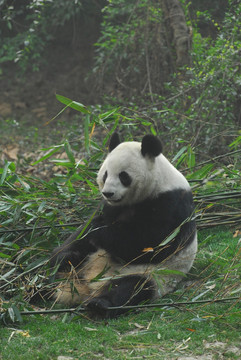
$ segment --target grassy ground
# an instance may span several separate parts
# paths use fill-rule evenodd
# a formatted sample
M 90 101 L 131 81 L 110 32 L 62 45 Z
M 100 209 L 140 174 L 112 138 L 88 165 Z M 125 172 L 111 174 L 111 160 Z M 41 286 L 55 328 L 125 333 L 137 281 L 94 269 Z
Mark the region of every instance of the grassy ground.
M 241 355 L 240 340 L 240 307 L 238 301 L 222 303 L 186 305 L 178 308 L 170 307 L 159 307 L 143 310 L 109 321 L 94 321 L 90 319 L 83 313 L 79 316 L 65 315 L 46 315 L 24 316 L 24 322 L 17 327 L 13 325 L 1 328 L 0 345 L 0 358 L 4 360 L 13 359 L 57 359 L 128 359 L 197 359 L 202 360 L 219 359 L 240 359 Z M 199 235 L 199 252 L 193 268 L 190 275 L 186 281 L 182 283 L 174 294 L 167 296 L 162 301 L 180 301 L 201 300 L 215 298 L 237 297 L 240 293 L 240 238 L 240 234 L 234 237 L 230 229 L 218 229 L 210 231 L 201 231 Z

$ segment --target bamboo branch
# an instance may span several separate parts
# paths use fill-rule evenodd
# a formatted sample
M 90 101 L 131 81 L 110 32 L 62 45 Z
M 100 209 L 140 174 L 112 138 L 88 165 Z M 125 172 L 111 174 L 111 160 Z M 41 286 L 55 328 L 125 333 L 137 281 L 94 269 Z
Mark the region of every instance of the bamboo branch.
M 219 303 L 240 300 L 241 298 L 241 297 L 232 297 L 230 298 L 215 299 L 201 300 L 194 301 L 178 302 L 169 303 L 153 304 L 138 305 L 132 306 L 124 306 L 108 307 L 107 310 L 120 310 L 118 309 L 132 310 L 146 308 L 151 308 L 172 307 L 177 307 L 186 305 L 207 304 Z M 77 313 L 86 311 L 86 307 L 76 307 L 78 308 L 62 309 L 41 310 L 27 311 L 21 311 L 20 314 L 23 315 L 27 315 L 48 314 L 73 313 Z
M 0 234 L 5 233 L 17 232 L 21 232 L 37 230 L 47 230 L 53 227 L 52 225 L 43 225 L 45 226 L 28 227 L 24 228 L 6 229 L 0 230 Z M 75 226 L 79 226 L 80 224 L 80 222 L 74 222 L 70 223 L 58 224 L 54 225 L 54 227 L 64 227 Z

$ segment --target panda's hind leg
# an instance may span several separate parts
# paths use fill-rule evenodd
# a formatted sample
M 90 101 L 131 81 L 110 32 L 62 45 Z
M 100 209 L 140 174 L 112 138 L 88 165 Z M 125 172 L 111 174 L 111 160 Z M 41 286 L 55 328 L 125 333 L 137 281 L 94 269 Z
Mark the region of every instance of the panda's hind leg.
M 86 304 L 86 308 L 90 311 L 92 315 L 99 316 L 105 318 L 113 318 L 128 311 L 129 310 L 124 308 L 125 305 L 129 306 L 138 305 L 149 301 L 156 297 L 156 286 L 154 281 L 150 278 L 145 277 L 142 275 L 128 275 L 117 279 L 114 279 L 106 284 L 102 289 L 98 296 L 91 298 Z M 118 307 L 118 309 L 108 309 L 111 307 Z

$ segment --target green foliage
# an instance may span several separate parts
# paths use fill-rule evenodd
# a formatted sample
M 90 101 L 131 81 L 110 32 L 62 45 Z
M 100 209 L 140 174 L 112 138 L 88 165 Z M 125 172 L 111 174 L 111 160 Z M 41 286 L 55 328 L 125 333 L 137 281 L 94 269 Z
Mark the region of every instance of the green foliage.
M 150 81 L 152 80 L 153 91 L 159 92 L 162 87 L 160 80 L 165 78 L 165 69 L 158 68 L 156 59 L 160 56 L 160 47 L 162 50 L 162 55 L 165 59 L 165 54 L 167 50 L 160 37 L 161 27 L 163 20 L 163 14 L 159 3 L 152 0 L 131 1 L 121 0 L 112 0 L 102 9 L 103 17 L 101 28 L 101 35 L 98 41 L 95 45 L 96 49 L 95 66 L 93 70 L 95 77 L 98 76 L 98 85 L 106 91 L 109 83 L 111 87 L 114 87 L 113 83 L 125 93 L 124 98 L 141 93 L 145 94 L 150 91 Z M 149 80 L 149 88 L 147 84 Z
M 30 61 L 32 61 L 33 70 L 38 70 L 40 57 L 44 47 L 44 42 L 48 41 L 52 38 L 48 32 L 44 23 L 44 20 L 49 1 L 36 1 L 34 0 L 27 4 L 13 4 L 9 5 L 9 1 L 5 1 L 1 4 L 3 16 L 3 25 L 1 28 L 1 40 L 0 63 L 4 63 L 10 61 L 14 61 L 15 63 L 19 63 L 21 70 L 26 71 Z M 25 23 L 21 25 L 21 19 L 24 18 Z
M 11 2 L 4 0 L 0 4 L 1 14 L 3 14 L 2 20 L 2 24 L 0 28 L 0 65 L 7 62 L 13 62 L 17 63 L 19 68 L 23 73 L 27 70 L 38 71 L 40 66 L 43 65 L 43 53 L 50 42 L 56 39 L 56 31 L 60 29 L 64 32 L 64 27 L 68 22 L 83 18 L 89 12 L 94 12 L 97 5 L 94 1 L 74 0 L 67 1 L 63 0 L 54 1 L 52 0 L 35 0 L 19 2 Z
M 224 21 L 222 25 L 214 24 L 218 29 L 219 32 L 217 38 L 213 41 L 201 38 L 198 32 L 194 28 L 193 45 L 193 68 L 190 70 L 192 77 L 186 86 L 191 86 L 195 91 L 195 95 L 189 94 L 188 99 L 191 104 L 186 112 L 187 117 L 191 120 L 196 116 L 198 109 L 201 109 L 199 116 L 199 120 L 195 125 L 194 132 L 198 131 L 205 123 L 209 122 L 208 131 L 202 134 L 205 143 L 208 146 L 210 139 L 216 133 L 219 137 L 223 130 L 225 131 L 230 127 L 235 129 L 234 125 L 238 115 L 237 108 L 241 95 L 241 80 L 239 68 L 239 62 L 241 47 L 241 38 L 239 29 L 241 24 L 240 21 L 241 5 L 233 7 L 231 2 L 231 8 L 226 14 Z
M 193 4 L 183 1 L 187 19 L 187 24 L 192 30 L 192 65 L 178 70 L 165 69 L 163 61 L 165 47 L 159 48 L 161 40 L 157 36 L 163 29 L 163 15 L 157 2 L 149 1 L 130 2 L 122 1 L 111 1 L 103 11 L 102 34 L 97 44 L 96 71 L 100 76 L 102 84 L 102 91 L 108 93 L 108 85 L 113 93 L 113 82 L 121 95 L 116 99 L 107 99 L 115 103 L 126 103 L 135 110 L 139 112 L 139 116 L 147 119 L 146 123 L 152 122 L 152 128 L 155 132 L 169 134 L 166 138 L 166 145 L 176 151 L 183 137 L 187 139 L 196 150 L 201 158 L 208 153 L 219 153 L 224 151 L 231 139 L 236 137 L 240 121 L 241 81 L 239 68 L 241 45 L 240 31 L 241 5 L 235 1 L 230 0 L 224 7 L 225 11 L 221 16 L 217 8 L 217 1 L 210 10 L 196 4 L 191 13 L 188 8 Z M 199 19 L 206 19 L 206 24 L 210 23 L 215 31 L 213 38 L 201 36 L 199 25 Z M 157 67 L 153 59 L 158 59 L 160 67 Z M 165 72 L 165 78 L 161 77 L 160 71 Z M 171 59 L 167 60 L 171 68 Z M 216 14 L 215 21 L 212 15 Z

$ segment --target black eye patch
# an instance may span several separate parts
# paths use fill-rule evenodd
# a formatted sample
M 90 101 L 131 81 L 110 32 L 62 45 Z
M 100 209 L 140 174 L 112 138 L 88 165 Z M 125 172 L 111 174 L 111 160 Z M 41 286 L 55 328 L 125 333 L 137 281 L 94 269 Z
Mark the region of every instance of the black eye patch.
M 104 175 L 102 181 L 103 179 L 103 183 L 105 183 L 106 180 L 108 175 L 107 171 L 105 171 Z
M 127 172 L 123 171 L 119 174 L 119 178 L 122 184 L 126 187 L 130 186 L 130 185 L 132 181 L 132 180 L 130 176 Z

